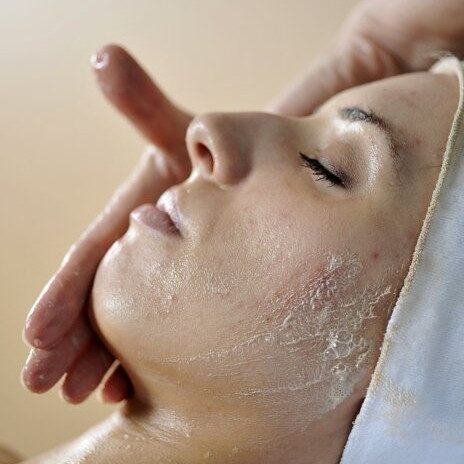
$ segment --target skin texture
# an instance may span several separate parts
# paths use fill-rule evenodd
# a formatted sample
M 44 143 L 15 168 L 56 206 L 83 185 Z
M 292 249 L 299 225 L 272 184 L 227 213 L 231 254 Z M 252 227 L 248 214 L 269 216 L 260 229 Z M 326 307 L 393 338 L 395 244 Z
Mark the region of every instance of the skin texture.
M 356 88 L 337 95 L 308 118 L 292 118 L 263 113 L 214 113 L 197 116 L 188 127 L 186 140 L 193 169 L 189 177 L 163 194 L 158 204 L 175 197 L 181 218 L 180 235 L 162 233 L 132 218 L 128 232 L 110 248 L 97 270 L 90 306 L 93 325 L 111 353 L 121 361 L 134 387 L 134 396 L 120 412 L 69 444 L 29 462 L 132 462 L 290 463 L 337 463 L 377 359 L 386 323 L 401 286 L 437 178 L 458 96 L 455 76 L 416 72 Z M 372 111 L 388 121 L 396 138 L 397 157 L 391 158 L 389 141 L 375 124 L 343 120 L 337 115 L 342 108 L 355 106 Z M 303 164 L 299 151 L 316 158 L 343 177 L 345 186 L 333 185 Z
M 190 115 L 170 102 L 129 54 L 117 46 L 112 45 L 102 48 L 92 61 L 100 88 L 109 101 L 130 120 L 150 144 L 132 175 L 117 190 L 107 206 L 70 249 L 57 272 L 50 280 L 30 311 L 26 321 L 24 339 L 32 348 L 22 374 L 24 386 L 35 392 L 46 392 L 66 373 L 61 392 L 64 399 L 72 403 L 80 403 L 96 388 L 114 360 L 92 330 L 86 316 L 88 309 L 87 302 L 92 288 L 96 267 L 108 249 L 127 229 L 129 212 L 148 198 L 156 198 L 168 187 L 186 178 L 191 168 L 184 141 L 185 129 L 191 119 Z M 366 0 L 359 3 L 345 23 L 331 48 L 266 108 L 270 111 L 291 116 L 306 116 L 337 92 L 353 86 L 401 73 L 427 69 L 439 53 L 450 51 L 459 57 L 464 55 L 464 13 L 461 0 L 411 0 L 406 3 L 400 0 Z M 119 401 L 131 395 L 131 385 L 123 369 L 120 365 L 105 381 L 101 393 L 102 400 L 112 402 Z M 66 337 L 73 340 L 72 345 L 65 341 Z

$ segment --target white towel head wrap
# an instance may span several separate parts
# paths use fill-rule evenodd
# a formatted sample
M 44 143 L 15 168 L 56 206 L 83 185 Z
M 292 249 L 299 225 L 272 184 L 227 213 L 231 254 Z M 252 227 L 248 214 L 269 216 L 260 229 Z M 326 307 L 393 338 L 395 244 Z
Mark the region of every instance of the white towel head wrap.
M 389 321 L 378 361 L 363 404 L 355 421 L 344 450 L 341 464 L 464 464 L 464 91 L 463 64 L 453 57 L 446 57 L 436 64 L 430 71 L 456 73 L 459 79 L 460 95 L 440 173 L 404 285 Z

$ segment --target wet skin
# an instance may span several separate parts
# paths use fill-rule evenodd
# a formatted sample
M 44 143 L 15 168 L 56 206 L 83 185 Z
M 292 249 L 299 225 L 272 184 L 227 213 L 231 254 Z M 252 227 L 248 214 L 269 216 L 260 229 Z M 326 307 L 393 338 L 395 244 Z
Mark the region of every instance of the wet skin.
M 157 204 L 174 198 L 181 218 L 179 234 L 163 234 L 132 218 L 128 232 L 110 249 L 98 269 L 92 296 L 94 325 L 111 352 L 120 359 L 134 386 L 135 397 L 116 415 L 57 452 L 32 462 L 62 462 L 65 457 L 93 462 L 153 462 L 157 462 L 278 463 L 337 463 L 373 370 L 388 317 L 402 283 L 436 181 L 457 100 L 456 77 L 419 72 L 389 79 L 340 93 L 308 118 L 289 118 L 263 113 L 213 113 L 194 118 L 187 132 L 187 143 L 194 171 L 187 180 L 169 189 Z

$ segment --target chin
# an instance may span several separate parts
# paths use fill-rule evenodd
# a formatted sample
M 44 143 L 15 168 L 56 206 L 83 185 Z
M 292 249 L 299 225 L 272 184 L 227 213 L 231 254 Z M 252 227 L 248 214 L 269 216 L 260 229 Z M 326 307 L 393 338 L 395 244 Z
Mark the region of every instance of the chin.
M 156 305 L 156 295 L 147 295 L 143 288 L 147 285 L 141 280 L 143 276 L 139 264 L 139 246 L 125 235 L 123 238 L 114 243 L 101 262 L 97 270 L 92 291 L 92 318 L 103 340 L 117 357 L 123 355 L 124 347 L 132 347 L 137 337 L 145 337 L 141 329 L 154 324 L 150 319 L 154 314 L 148 311 L 148 303 L 149 297 Z
M 129 232 L 112 246 L 101 262 L 97 270 L 92 291 L 91 318 L 100 337 L 113 355 L 121 361 L 124 366 L 145 364 L 150 367 L 162 365 L 164 360 L 173 358 L 186 350 L 197 350 L 209 340 L 209 331 L 200 326 L 199 309 L 202 305 L 202 301 L 195 302 L 195 298 L 188 290 L 192 288 L 197 289 L 203 284 L 190 273 L 192 259 L 177 250 L 166 247 L 162 240 L 150 241 Z

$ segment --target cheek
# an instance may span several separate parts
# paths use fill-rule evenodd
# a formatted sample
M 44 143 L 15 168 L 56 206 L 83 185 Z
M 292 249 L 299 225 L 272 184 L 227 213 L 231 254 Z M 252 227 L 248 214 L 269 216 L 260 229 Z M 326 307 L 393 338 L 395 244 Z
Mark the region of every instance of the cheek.
M 92 304 L 95 323 L 112 352 L 120 358 L 129 362 L 141 363 L 157 349 L 162 356 L 164 348 L 167 353 L 172 346 L 178 324 L 175 318 L 179 316 L 179 305 L 186 303 L 180 299 L 187 291 L 190 285 L 189 260 L 180 255 L 173 259 L 172 250 L 163 243 L 154 243 L 139 235 L 135 236 L 129 231 L 124 237 L 113 245 L 102 261 L 97 271 L 92 292 Z
M 206 341 L 205 345 L 194 347 L 191 352 L 163 358 L 158 365 L 166 371 L 170 369 L 186 381 L 235 408 L 251 408 L 276 427 L 291 412 L 293 425 L 299 427 L 337 407 L 350 395 L 357 384 L 369 378 L 376 361 L 387 318 L 388 307 L 396 293 L 388 283 L 376 284 L 365 284 L 366 275 L 358 257 L 346 255 L 327 255 L 323 258 L 315 255 L 293 267 L 288 263 L 286 274 L 279 274 L 279 283 L 270 269 L 266 275 L 269 279 L 267 287 L 261 284 L 257 290 L 243 292 L 244 300 L 228 299 L 209 317 L 213 320 L 196 335 Z
M 161 245 L 150 247 L 128 235 L 107 254 L 97 273 L 93 295 L 95 318 L 104 337 L 114 353 L 130 367 L 142 366 L 148 378 L 151 372 L 159 372 L 176 382 L 185 383 L 236 408 L 253 409 L 270 423 L 279 424 L 291 411 L 294 424 L 300 426 L 334 408 L 350 395 L 355 385 L 369 375 L 376 361 L 386 321 L 387 307 L 395 292 L 387 277 L 378 285 L 367 279 L 365 265 L 356 255 L 342 252 L 326 252 L 335 241 L 316 218 L 302 222 L 283 203 L 278 207 L 262 200 L 259 210 L 243 207 L 225 212 L 207 241 L 196 249 L 167 250 Z

